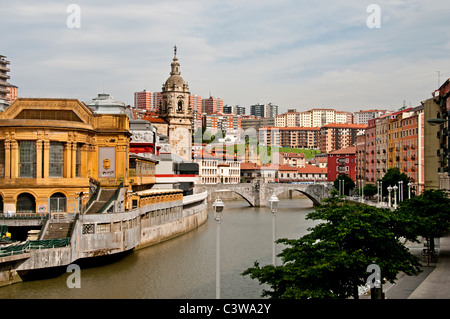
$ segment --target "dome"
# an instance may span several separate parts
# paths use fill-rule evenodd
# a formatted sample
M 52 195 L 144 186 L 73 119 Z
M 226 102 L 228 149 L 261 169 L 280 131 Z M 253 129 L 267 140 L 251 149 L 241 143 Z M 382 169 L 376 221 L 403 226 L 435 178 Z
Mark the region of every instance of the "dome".
M 182 77 L 178 75 L 171 75 L 167 80 L 165 83 L 165 87 L 183 87 L 184 84 L 186 84 Z
M 120 101 L 114 100 L 110 94 L 98 94 L 98 96 L 86 104 L 94 113 L 105 114 L 121 114 L 125 113 L 126 104 Z

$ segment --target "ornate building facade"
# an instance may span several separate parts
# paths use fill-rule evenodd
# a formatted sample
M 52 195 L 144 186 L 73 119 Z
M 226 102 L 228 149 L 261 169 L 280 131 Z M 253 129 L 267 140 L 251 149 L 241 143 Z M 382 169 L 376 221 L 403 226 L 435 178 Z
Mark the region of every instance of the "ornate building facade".
M 128 115 L 122 114 L 96 114 L 86 104 L 74 99 L 19 98 L 0 114 L 0 182 L 2 186 L 0 190 L 0 211 L 14 213 L 40 213 L 67 212 L 76 213 L 80 211 L 81 196 L 87 200 L 90 190 L 94 185 L 115 188 L 122 183 L 127 184 L 129 163 L 128 154 L 130 136 Z

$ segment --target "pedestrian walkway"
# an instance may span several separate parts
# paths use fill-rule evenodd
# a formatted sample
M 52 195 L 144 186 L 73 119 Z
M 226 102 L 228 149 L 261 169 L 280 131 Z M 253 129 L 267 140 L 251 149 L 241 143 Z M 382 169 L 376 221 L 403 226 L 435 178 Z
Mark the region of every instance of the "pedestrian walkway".
M 407 299 L 450 299 L 450 234 L 440 239 L 440 250 L 436 267 L 414 291 Z
M 386 299 L 450 299 L 450 233 L 446 236 L 440 238 L 438 257 L 437 262 L 431 263 L 429 267 L 425 266 L 422 268 L 423 272 L 416 276 L 410 276 L 403 274 L 400 275 L 397 282 L 391 285 L 387 285 L 383 286 Z

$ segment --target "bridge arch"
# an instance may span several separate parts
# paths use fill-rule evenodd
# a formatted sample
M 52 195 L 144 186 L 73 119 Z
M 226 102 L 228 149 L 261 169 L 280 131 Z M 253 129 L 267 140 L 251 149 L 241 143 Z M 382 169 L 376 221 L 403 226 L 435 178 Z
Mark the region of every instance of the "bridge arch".
M 243 198 L 249 205 L 253 207 L 254 205 L 254 204 L 251 197 L 250 200 L 248 197 L 244 195 L 240 192 L 232 189 L 230 188 L 223 188 L 219 189 L 216 189 L 211 191 L 211 194 L 225 191 L 229 191 L 233 192 Z
M 274 192 L 274 195 L 279 196 L 279 195 L 289 191 L 295 191 L 299 192 L 304 195 L 313 202 L 313 206 L 319 206 L 321 205 L 320 201 L 310 194 L 303 189 L 294 188 L 290 188 L 288 189 L 280 189 Z

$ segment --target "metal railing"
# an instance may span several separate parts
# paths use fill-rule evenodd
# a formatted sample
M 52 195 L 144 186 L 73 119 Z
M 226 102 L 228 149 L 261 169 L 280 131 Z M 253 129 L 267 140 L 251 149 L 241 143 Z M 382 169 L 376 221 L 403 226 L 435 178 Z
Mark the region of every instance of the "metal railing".
M 44 249 L 59 248 L 68 246 L 70 243 L 70 237 L 59 239 L 35 240 L 29 240 L 22 244 L 10 245 L 6 247 L 0 249 L 0 257 L 10 256 L 22 254 L 31 251 L 29 250 Z

